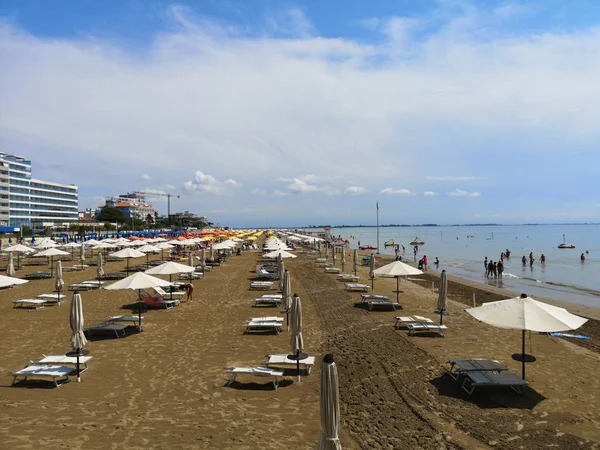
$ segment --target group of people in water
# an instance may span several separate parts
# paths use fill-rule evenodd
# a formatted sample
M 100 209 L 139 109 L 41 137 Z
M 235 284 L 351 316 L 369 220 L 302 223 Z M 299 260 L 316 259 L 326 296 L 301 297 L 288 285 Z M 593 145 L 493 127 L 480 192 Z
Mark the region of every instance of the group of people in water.
M 497 278 L 501 279 L 504 268 L 504 259 L 509 259 L 511 253 L 509 249 L 508 249 L 500 254 L 500 259 L 496 262 L 489 260 L 487 256 L 485 257 L 484 262 L 485 274 L 486 278 Z M 536 260 L 532 252 L 530 252 L 529 256 L 523 255 L 521 259 L 522 267 L 526 267 L 528 263 L 531 268 Z M 542 253 L 539 259 L 541 265 L 545 265 L 547 260 L 545 255 Z M 580 260 L 583 264 L 586 258 L 586 254 L 590 254 L 586 249 L 586 253 L 581 253 Z

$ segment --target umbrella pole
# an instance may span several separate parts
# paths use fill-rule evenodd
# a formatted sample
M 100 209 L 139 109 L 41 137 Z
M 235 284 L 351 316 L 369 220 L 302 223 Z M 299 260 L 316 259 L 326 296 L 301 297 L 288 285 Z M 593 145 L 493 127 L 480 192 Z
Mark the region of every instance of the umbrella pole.
M 525 380 L 525 332 L 526 332 L 523 328 L 522 333 L 522 379 Z
M 300 373 L 300 350 L 297 350 L 296 352 L 297 370 L 297 381 L 299 384 L 301 380 Z
M 399 303 L 399 276 L 396 277 L 397 283 L 397 288 L 396 292 L 397 296 L 397 303 Z
M 173 292 L 172 286 L 169 287 L 170 291 L 170 299 L 172 302 L 173 298 L 172 296 Z M 169 280 L 171 284 L 172 282 L 172 274 L 169 274 Z
M 77 380 L 78 384 L 80 381 L 80 359 L 79 359 L 80 357 L 79 352 L 80 354 L 80 349 L 78 346 L 77 351 Z
M 51 260 L 50 264 L 51 268 L 51 278 L 53 275 L 53 258 L 51 255 Z

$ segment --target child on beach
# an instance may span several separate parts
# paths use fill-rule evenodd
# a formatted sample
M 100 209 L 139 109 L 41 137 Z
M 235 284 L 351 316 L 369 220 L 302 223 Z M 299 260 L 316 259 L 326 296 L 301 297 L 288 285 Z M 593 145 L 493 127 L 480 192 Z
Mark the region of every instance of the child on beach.
M 186 294 L 186 301 L 192 301 L 193 297 L 193 293 L 194 287 L 192 283 L 187 283 L 183 285 L 183 289 L 185 290 Z

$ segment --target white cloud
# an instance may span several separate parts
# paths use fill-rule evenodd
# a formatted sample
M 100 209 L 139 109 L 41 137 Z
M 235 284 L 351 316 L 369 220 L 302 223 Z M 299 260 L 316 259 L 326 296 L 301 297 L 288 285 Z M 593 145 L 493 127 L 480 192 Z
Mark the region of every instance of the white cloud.
M 140 178 L 143 180 L 147 180 L 146 181 L 151 179 L 150 175 L 146 173 L 143 173 Z
M 456 189 L 453 191 L 446 194 L 450 196 L 463 197 L 467 196 L 470 197 L 477 197 L 481 196 L 481 193 L 477 192 L 469 192 L 464 190 Z
M 354 195 L 361 195 L 367 193 L 367 189 L 363 187 L 357 186 L 353 186 L 346 188 L 344 192 L 345 194 Z
M 437 194 L 433 191 L 426 191 L 422 194 L 425 196 L 434 196 Z
M 194 173 L 193 179 L 184 183 L 184 190 L 189 193 L 200 192 L 208 193 L 216 195 L 233 195 L 236 190 L 242 186 L 239 183 L 232 179 L 227 179 L 223 181 L 219 181 L 213 176 L 205 173 L 199 170 Z
M 408 189 L 404 189 L 406 188 L 400 189 L 386 188 L 380 191 L 381 196 L 382 195 L 412 195 L 412 192 Z
M 312 185 L 303 180 L 298 178 L 294 178 L 292 183 L 288 185 L 288 188 L 291 193 L 304 194 L 302 193 L 316 192 L 318 189 L 316 185 Z

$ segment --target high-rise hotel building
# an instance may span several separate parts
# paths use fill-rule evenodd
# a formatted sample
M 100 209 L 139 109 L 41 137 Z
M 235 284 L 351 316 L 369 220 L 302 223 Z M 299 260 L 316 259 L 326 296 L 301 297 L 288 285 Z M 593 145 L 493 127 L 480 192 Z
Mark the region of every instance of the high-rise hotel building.
M 24 226 L 37 230 L 49 227 L 62 227 L 78 221 L 78 190 L 77 186 L 38 180 L 31 177 L 31 161 L 25 158 L 0 152 L 0 232 L 12 232 Z

